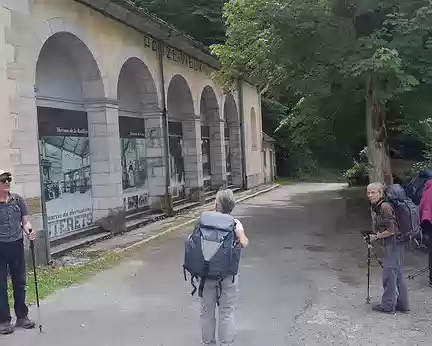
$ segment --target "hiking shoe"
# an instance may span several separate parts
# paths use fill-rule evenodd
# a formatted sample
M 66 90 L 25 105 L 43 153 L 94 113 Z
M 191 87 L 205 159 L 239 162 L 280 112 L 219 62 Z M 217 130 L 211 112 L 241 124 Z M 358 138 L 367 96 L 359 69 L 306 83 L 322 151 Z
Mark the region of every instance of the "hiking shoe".
M 375 305 L 372 308 L 373 311 L 387 314 L 395 314 L 395 311 L 393 310 L 385 309 L 379 304 Z
M 27 317 L 23 318 L 21 318 L 17 319 L 16 324 L 15 326 L 18 328 L 28 329 L 32 329 L 35 328 L 36 325 L 35 322 L 34 322 Z
M 405 308 L 401 308 L 397 306 L 396 307 L 396 311 L 401 313 L 406 314 L 410 313 L 410 309 L 408 308 L 409 309 Z
M 14 332 L 14 328 L 11 324 L 10 322 L 2 322 L 4 323 L 0 323 L 0 335 L 5 335 L 12 334 Z

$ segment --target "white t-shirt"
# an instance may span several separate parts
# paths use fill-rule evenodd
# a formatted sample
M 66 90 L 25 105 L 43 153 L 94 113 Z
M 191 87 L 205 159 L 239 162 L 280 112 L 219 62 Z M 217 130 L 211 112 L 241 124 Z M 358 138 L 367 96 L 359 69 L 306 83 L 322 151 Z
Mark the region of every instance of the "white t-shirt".
M 242 224 L 238 219 L 234 219 L 234 220 L 236 224 L 235 232 L 236 230 L 236 232 L 240 232 L 244 231 L 243 225 Z

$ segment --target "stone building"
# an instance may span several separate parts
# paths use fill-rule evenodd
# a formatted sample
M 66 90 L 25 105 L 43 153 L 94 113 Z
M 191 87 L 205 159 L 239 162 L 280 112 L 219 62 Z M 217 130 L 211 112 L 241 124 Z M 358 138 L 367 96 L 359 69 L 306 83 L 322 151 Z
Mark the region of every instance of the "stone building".
M 257 87 L 246 81 L 241 81 L 235 94 L 225 94 L 209 75 L 220 65 L 205 47 L 157 18 L 139 10 L 123 0 L 0 0 L 0 100 L 2 130 L 0 138 L 0 167 L 11 171 L 14 178 L 14 190 L 29 201 L 34 226 L 47 231 L 47 243 L 79 233 L 91 226 L 98 225 L 110 231 L 121 231 L 126 214 L 144 208 L 156 210 L 170 210 L 174 199 L 185 199 L 203 202 L 206 191 L 229 185 L 249 188 L 263 183 L 261 100 Z

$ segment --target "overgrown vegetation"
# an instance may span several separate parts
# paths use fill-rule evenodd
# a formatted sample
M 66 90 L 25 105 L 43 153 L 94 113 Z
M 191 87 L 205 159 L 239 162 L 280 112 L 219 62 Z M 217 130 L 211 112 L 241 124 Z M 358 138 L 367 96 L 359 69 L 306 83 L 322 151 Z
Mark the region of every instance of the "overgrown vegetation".
M 279 174 L 293 176 L 316 174 L 323 169 L 347 169 L 365 145 L 369 147 L 369 165 L 374 179 L 391 181 L 389 154 L 398 156 L 398 148 L 392 148 L 394 139 L 401 134 L 424 143 L 427 158 L 432 146 L 429 113 L 431 108 L 432 56 L 432 6 L 430 0 L 278 0 L 274 1 L 258 0 L 133 0 L 135 4 L 157 15 L 207 45 L 212 45 L 212 51 L 222 62 L 222 70 L 214 76 L 228 90 L 234 87 L 237 79 L 247 73 L 259 85 L 264 96 L 263 113 L 264 131 L 277 139 Z

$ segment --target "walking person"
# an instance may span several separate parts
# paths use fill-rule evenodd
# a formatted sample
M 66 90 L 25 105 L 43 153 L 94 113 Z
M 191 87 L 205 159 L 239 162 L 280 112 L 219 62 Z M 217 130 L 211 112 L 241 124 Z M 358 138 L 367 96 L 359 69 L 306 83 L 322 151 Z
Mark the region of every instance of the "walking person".
M 218 323 L 218 338 L 221 346 L 230 346 L 234 344 L 235 336 L 235 310 L 237 301 L 238 287 L 238 276 L 233 281 L 228 277 L 222 283 L 222 290 L 217 315 L 216 313 L 218 289 L 216 280 L 207 280 L 204 287 L 203 296 L 201 299 L 201 312 L 200 316 L 203 346 L 216 345 L 216 332 Z M 235 206 L 235 198 L 232 190 L 222 190 L 217 195 L 215 204 L 215 208 L 217 212 L 230 215 Z M 235 218 L 235 230 L 236 236 L 242 248 L 246 248 L 249 242 L 244 229 L 240 221 Z
M 432 286 L 432 180 L 429 180 L 426 184 L 425 188 L 423 192 L 420 204 L 420 211 L 421 225 L 424 232 L 428 239 L 427 245 L 429 254 L 429 285 Z
M 26 298 L 26 273 L 24 243 L 24 234 L 28 236 L 32 242 L 36 239 L 36 232 L 30 232 L 32 227 L 29 221 L 28 212 L 28 208 L 23 198 L 16 194 L 11 193 L 11 188 L 12 174 L 6 171 L 0 169 L 0 334 L 10 334 L 14 332 L 14 327 L 11 323 L 11 317 L 10 308 L 8 300 L 8 272 L 10 273 L 12 282 L 14 302 L 14 308 L 17 319 L 15 326 L 26 329 L 31 329 L 35 327 L 35 323 L 28 318 L 28 309 L 25 302 Z
M 400 228 L 394 207 L 389 202 L 385 193 L 384 185 L 380 183 L 371 183 L 367 189 L 367 195 L 372 205 L 372 209 L 374 218 L 374 225 L 376 233 L 370 236 L 371 241 L 380 241 L 384 251 L 383 270 L 382 278 L 384 291 L 381 303 L 373 306 L 373 311 L 390 314 L 394 314 L 397 311 L 405 313 L 409 312 L 408 292 L 404 275 L 404 256 L 407 243 Z M 392 185 L 387 191 L 388 196 L 402 200 L 406 197 L 405 192 L 400 185 Z

